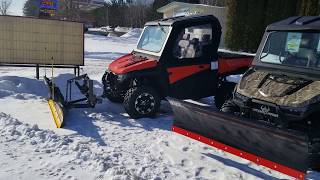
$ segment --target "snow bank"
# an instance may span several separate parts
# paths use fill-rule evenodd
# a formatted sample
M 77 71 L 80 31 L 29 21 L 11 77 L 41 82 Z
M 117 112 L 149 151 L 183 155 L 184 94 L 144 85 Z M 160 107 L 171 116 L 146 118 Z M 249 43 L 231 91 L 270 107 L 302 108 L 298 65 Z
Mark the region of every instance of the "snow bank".
M 226 77 L 227 81 L 230 82 L 239 83 L 242 77 L 242 74 L 238 75 L 230 75 Z
M 114 31 L 119 32 L 129 32 L 130 30 L 130 28 L 128 27 L 123 27 L 117 26 L 114 30 Z
M 101 27 L 100 29 L 108 31 L 114 29 L 109 26 L 103 26 L 105 27 Z
M 88 31 L 99 31 L 104 32 L 106 31 L 101 28 L 88 28 Z
M 120 37 L 129 38 L 139 38 L 142 32 L 142 29 L 138 28 L 135 28 L 131 30 L 125 34 Z
M 22 77 L 10 76 L 4 76 L 0 77 L 0 98 L 6 97 L 9 96 L 14 96 L 19 99 L 26 99 L 35 98 L 35 96 L 40 96 L 44 97 L 47 95 L 48 91 L 46 87 L 42 81 L 35 80 L 27 78 Z
M 52 131 L 39 129 L 37 125 L 30 126 L 30 125 L 22 123 L 15 119 L 4 113 L 0 113 L 0 140 L 2 143 L 11 142 L 23 142 L 26 146 L 29 145 L 32 147 L 35 154 L 50 154 L 50 157 L 57 157 L 63 159 L 68 159 L 67 163 L 71 166 L 85 167 L 92 171 L 103 172 L 107 171 L 110 168 L 117 168 L 118 164 L 116 163 L 118 158 L 114 152 L 113 148 L 109 147 L 107 148 L 99 146 L 99 145 L 94 139 L 85 137 L 80 138 L 75 136 L 59 136 Z M 15 171 L 19 171 L 18 169 Z M 127 176 L 123 176 L 124 178 Z
M 133 50 L 136 45 L 138 38 L 133 37 L 133 38 L 111 37 L 106 37 L 94 35 L 86 34 L 85 37 L 85 53 L 86 63 L 91 62 L 87 60 L 103 60 L 110 63 L 112 61 L 124 55 L 129 53 Z
M 119 37 L 119 36 L 116 32 L 112 31 L 111 30 L 108 34 L 108 37 Z
M 82 164 L 88 162 L 90 162 L 92 168 L 97 169 L 104 170 L 104 164 L 100 161 L 104 161 L 101 150 L 96 142 L 89 138 L 84 138 L 80 140 L 77 140 L 74 138 L 66 136 L 58 136 L 52 131 L 39 129 L 37 125 L 30 126 L 10 117 L 10 116 L 4 113 L 0 113 L 0 135 L 4 138 L 6 142 L 13 141 L 24 142 L 33 145 L 35 152 L 42 152 L 60 156 L 73 155 L 74 159 L 71 161 L 75 161 L 78 164 Z

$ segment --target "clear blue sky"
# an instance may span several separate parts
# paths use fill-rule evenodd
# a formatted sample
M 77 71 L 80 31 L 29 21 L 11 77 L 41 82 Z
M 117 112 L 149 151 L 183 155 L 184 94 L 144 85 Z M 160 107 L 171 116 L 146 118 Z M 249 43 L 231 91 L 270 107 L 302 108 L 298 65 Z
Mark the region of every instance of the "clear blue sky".
M 9 14 L 12 15 L 17 15 L 22 16 L 23 14 L 23 7 L 26 0 L 12 0 L 12 3 L 9 9 Z

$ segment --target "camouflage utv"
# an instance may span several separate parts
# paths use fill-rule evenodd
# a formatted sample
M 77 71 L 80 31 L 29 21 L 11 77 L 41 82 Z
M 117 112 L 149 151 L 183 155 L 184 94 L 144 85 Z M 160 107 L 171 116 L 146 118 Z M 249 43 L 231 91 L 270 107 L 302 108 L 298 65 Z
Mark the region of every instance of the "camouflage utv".
M 232 99 L 224 104 L 221 110 L 224 112 L 235 114 L 255 121 L 259 121 L 279 129 L 284 129 L 304 133 L 308 143 L 308 168 L 314 168 L 319 169 L 320 135 L 320 123 L 319 119 L 320 113 L 320 16 L 315 17 L 294 17 L 272 24 L 268 26 L 252 66 L 243 76 L 236 88 Z
M 222 111 L 235 113 L 252 119 L 259 120 L 281 127 L 303 130 L 309 129 L 311 123 L 313 127 L 317 127 L 317 115 L 320 115 L 320 31 L 320 17 L 293 17 L 270 25 L 267 29 L 254 61 L 253 65 L 243 76 L 240 82 L 237 86 L 232 100 L 223 106 Z
M 268 25 L 251 67 L 242 77 L 234 90 L 233 97 L 222 106 L 221 111 L 174 99 L 169 99 L 175 116 L 172 130 L 176 132 L 256 163 L 300 179 L 304 179 L 306 171 L 312 169 L 320 170 L 320 56 L 320 16 L 314 17 L 293 17 Z

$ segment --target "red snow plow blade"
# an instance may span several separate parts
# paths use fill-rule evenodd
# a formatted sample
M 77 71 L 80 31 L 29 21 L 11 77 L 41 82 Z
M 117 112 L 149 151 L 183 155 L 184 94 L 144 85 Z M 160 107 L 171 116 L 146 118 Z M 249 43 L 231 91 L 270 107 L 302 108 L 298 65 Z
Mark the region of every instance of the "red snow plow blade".
M 313 156 L 310 155 L 308 145 L 307 136 L 299 132 L 279 129 L 277 128 L 271 127 L 263 123 L 256 122 L 219 112 L 218 110 L 193 104 L 191 103 L 179 100 L 168 98 L 174 113 L 174 121 L 172 129 L 173 131 L 230 153 L 258 164 L 291 176 L 298 179 L 304 179 L 306 171 L 309 169 L 308 165 L 313 158 L 317 159 L 317 155 Z

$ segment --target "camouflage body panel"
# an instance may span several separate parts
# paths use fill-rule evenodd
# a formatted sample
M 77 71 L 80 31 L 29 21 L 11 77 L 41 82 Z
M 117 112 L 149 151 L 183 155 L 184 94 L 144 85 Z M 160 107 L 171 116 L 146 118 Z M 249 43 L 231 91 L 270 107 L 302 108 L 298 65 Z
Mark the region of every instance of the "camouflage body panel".
M 285 76 L 281 76 L 273 75 L 267 72 L 258 70 L 250 70 L 241 79 L 240 83 L 237 87 L 236 92 L 240 94 L 249 98 L 254 99 L 265 101 L 271 103 L 281 106 L 294 107 L 305 107 L 311 104 L 315 103 L 320 102 L 320 81 L 316 81 L 306 80 L 301 78 L 297 78 Z

